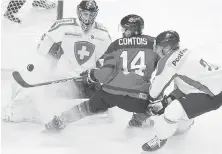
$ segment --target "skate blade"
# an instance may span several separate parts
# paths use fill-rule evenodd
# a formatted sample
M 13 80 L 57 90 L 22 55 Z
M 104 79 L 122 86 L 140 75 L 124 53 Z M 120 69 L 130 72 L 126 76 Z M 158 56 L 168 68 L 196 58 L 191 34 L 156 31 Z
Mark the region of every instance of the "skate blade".
M 41 131 L 41 133 L 50 134 L 57 134 L 62 132 L 62 129 L 55 129 L 51 130 L 47 129 L 45 129 Z

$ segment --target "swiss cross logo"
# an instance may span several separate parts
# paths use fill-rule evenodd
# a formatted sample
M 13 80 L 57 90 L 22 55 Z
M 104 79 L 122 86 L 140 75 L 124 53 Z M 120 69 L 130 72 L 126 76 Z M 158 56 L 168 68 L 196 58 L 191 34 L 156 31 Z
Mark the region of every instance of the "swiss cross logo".
M 74 52 L 77 62 L 81 65 L 83 64 L 90 59 L 90 58 L 94 52 L 95 50 L 95 45 L 89 42 L 83 41 L 78 41 L 80 42 L 76 42 L 74 45 Z

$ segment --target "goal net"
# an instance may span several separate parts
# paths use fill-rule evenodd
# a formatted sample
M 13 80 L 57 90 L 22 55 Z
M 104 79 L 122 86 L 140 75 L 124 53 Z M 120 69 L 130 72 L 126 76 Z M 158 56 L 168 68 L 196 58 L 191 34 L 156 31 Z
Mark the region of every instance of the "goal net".
M 18 23 L 21 23 L 22 21 L 23 20 L 18 17 L 18 14 L 22 12 L 23 9 L 27 10 L 31 8 L 42 9 L 48 10 L 55 9 L 57 10 L 55 15 L 55 19 L 61 19 L 63 15 L 63 0 L 2 0 L 1 8 L 2 10 L 1 12 L 2 16 L 3 16 L 11 21 Z

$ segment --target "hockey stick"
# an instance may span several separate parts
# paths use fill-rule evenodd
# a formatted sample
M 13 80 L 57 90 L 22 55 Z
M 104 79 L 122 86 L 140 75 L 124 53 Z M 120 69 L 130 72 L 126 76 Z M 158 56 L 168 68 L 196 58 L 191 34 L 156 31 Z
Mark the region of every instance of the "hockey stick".
M 15 79 L 18 84 L 25 88 L 35 87 L 47 85 L 58 83 L 70 81 L 74 81 L 78 82 L 82 81 L 83 78 L 81 77 L 74 78 L 70 78 L 58 80 L 46 82 L 34 84 L 29 84 L 25 81 L 24 80 L 21 75 L 18 71 L 14 71 L 12 74 L 13 78 Z

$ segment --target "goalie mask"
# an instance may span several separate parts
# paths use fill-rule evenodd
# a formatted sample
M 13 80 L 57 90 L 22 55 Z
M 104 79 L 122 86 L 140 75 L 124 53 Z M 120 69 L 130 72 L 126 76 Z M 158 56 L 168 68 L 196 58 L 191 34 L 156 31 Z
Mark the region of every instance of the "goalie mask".
M 144 27 L 144 20 L 140 16 L 133 14 L 129 14 L 131 15 L 128 15 L 123 18 L 122 19 L 120 23 L 121 30 L 123 35 L 123 37 L 130 37 L 137 36 L 142 34 L 142 31 Z
M 77 7 L 77 14 L 79 19 L 81 23 L 81 26 L 84 31 L 88 31 L 95 21 L 95 19 L 98 13 L 98 9 L 99 10 L 97 5 L 95 1 L 93 0 L 83 0 Z

